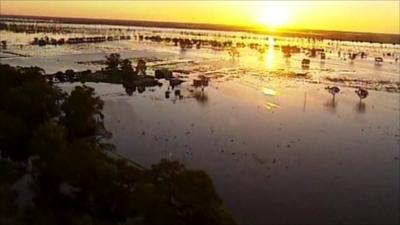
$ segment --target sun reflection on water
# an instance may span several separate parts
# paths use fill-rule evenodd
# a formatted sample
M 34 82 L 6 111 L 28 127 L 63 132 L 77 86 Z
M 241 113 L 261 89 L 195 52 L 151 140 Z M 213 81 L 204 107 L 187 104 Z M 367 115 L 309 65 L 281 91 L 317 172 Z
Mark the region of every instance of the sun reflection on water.
M 262 90 L 265 95 L 272 96 L 277 96 L 279 94 L 276 90 L 269 88 L 266 87 L 262 89 Z
M 267 63 L 266 61 L 267 65 L 267 67 L 270 71 L 273 67 L 274 63 L 274 56 L 275 58 L 274 52 L 274 48 L 275 42 L 273 37 L 269 36 L 268 39 L 268 50 Z

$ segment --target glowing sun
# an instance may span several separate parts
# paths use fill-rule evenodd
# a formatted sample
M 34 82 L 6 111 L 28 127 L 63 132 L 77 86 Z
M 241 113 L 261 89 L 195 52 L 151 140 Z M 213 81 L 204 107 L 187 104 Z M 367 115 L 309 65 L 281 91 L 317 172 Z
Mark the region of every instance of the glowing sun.
M 289 19 L 289 12 L 282 7 L 274 5 L 269 5 L 264 7 L 262 8 L 264 9 L 260 10 L 258 21 L 261 25 L 265 25 L 269 27 L 270 29 L 274 29 L 283 26 L 287 24 Z

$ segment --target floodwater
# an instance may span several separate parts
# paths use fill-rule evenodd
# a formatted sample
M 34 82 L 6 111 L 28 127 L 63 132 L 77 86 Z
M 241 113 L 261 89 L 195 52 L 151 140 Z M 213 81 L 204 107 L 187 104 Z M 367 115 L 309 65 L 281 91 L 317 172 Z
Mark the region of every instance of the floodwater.
M 132 96 L 127 95 L 121 84 L 88 83 L 105 102 L 104 109 L 106 128 L 114 134 L 110 141 L 116 146 L 118 153 L 147 167 L 163 158 L 179 160 L 189 168 L 205 170 L 212 178 L 215 186 L 226 206 L 240 224 L 400 224 L 400 163 L 399 79 L 400 67 L 393 57 L 385 57 L 383 65 L 375 65 L 372 55 L 366 59 L 346 60 L 339 58 L 336 51 L 329 52 L 325 61 L 312 57 L 310 68 L 306 70 L 301 69 L 301 59 L 306 58 L 303 52 L 286 59 L 278 48 L 270 47 L 264 54 L 248 49 L 240 49 L 240 58 L 232 59 L 226 51 L 218 51 L 206 48 L 181 50 L 177 47 L 159 43 L 141 42 L 132 40 L 92 44 L 56 47 L 21 46 L 11 44 L 10 50 L 31 56 L 2 58 L 0 62 L 15 65 L 38 65 L 50 73 L 71 68 L 77 70 L 102 68 L 95 61 L 104 59 L 104 55 L 111 52 L 119 52 L 123 58 L 143 58 L 147 61 L 149 75 L 159 67 L 187 71 L 174 73 L 187 81 L 175 89 L 181 90 L 182 97 L 174 96 L 174 89 L 169 98 L 165 98 L 165 92 L 171 87 L 163 80 L 163 87 L 149 88 L 143 93 L 134 92 Z M 199 75 L 205 75 L 211 78 L 210 85 L 203 90 L 191 86 L 191 81 Z M 385 47 L 375 44 L 366 47 L 376 54 L 387 51 L 399 54 L 399 46 Z M 369 96 L 361 102 L 354 92 L 356 85 L 369 89 Z M 334 99 L 324 88 L 328 85 L 338 85 L 342 90 Z M 58 85 L 68 92 L 77 84 L 63 83 Z M 23 40 L 23 34 L 8 34 L 9 40 Z M 336 83 L 326 78 L 339 78 Z M 270 37 L 267 42 L 275 41 Z

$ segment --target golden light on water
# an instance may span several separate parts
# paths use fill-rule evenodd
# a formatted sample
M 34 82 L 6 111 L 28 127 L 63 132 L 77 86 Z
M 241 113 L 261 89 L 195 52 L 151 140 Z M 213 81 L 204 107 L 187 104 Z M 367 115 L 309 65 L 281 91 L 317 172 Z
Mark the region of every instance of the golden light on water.
M 396 0 L 390 1 L 291 1 L 164 1 L 122 1 L 115 0 L 111 1 L 47 1 L 1 0 L 0 14 L 10 14 L 48 16 L 91 18 L 125 19 L 193 23 L 205 23 L 250 26 L 268 30 L 291 28 L 298 29 L 313 29 L 359 31 L 391 33 L 400 33 L 399 15 L 400 11 L 400 2 Z
M 274 48 L 275 42 L 273 37 L 268 37 L 268 51 L 267 60 L 266 64 L 267 62 L 267 67 L 268 69 L 272 69 L 274 65 L 274 62 L 275 58 L 274 60 L 275 55 Z
M 275 90 L 271 88 L 266 87 L 262 89 L 263 93 L 266 95 L 273 96 L 277 96 L 279 93 Z
M 264 106 L 267 110 L 272 111 L 275 109 L 280 108 L 280 106 L 272 102 L 266 102 L 264 105 Z

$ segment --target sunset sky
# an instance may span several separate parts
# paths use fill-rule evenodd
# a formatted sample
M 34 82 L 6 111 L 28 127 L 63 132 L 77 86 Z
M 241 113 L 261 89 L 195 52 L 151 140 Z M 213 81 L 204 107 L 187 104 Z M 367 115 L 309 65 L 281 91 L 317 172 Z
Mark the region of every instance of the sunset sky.
M 204 23 L 258 26 L 268 28 L 298 28 L 313 29 L 359 31 L 387 33 L 400 33 L 400 1 L 324 1 L 250 1 L 164 1 L 44 1 L 13 1 L 1 0 L 0 14 L 7 14 L 71 17 L 123 19 Z

